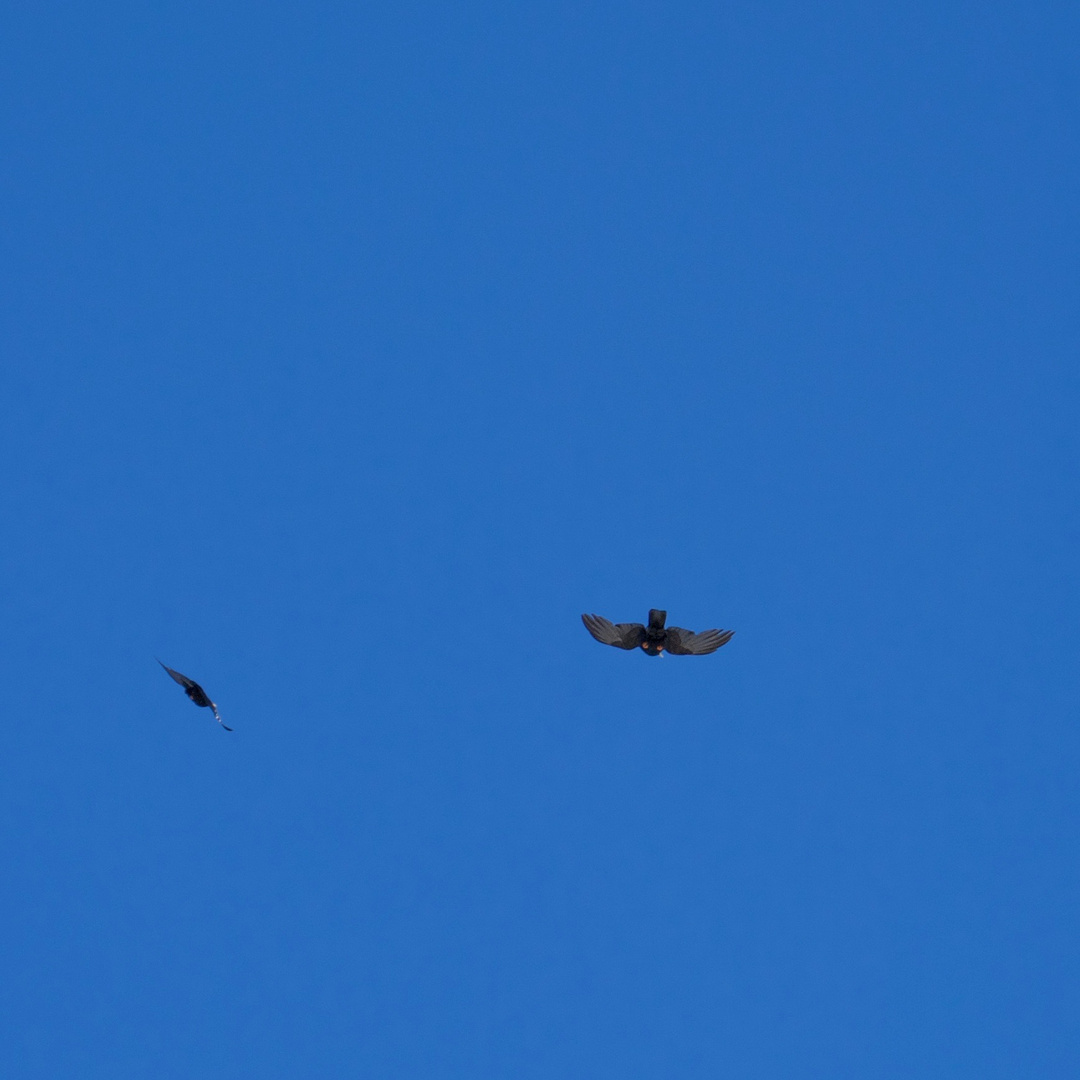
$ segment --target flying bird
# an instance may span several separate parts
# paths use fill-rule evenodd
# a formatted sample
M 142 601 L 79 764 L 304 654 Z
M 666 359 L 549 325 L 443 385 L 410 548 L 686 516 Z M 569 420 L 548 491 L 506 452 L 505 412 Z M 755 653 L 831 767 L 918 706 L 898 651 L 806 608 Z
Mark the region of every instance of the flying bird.
M 198 683 L 184 675 L 168 667 L 158 660 L 161 665 L 172 678 L 183 687 L 186 695 L 193 703 L 200 707 L 210 707 L 218 723 L 227 731 L 232 731 L 233 729 L 224 724 L 218 712 L 217 707 Z
M 640 623 L 626 623 L 614 624 L 605 618 L 594 614 L 582 614 L 582 620 L 586 628 L 594 638 L 602 643 L 627 650 L 631 650 L 639 647 L 651 656 L 656 656 L 665 651 L 678 655 L 702 655 L 714 652 L 732 638 L 734 631 L 711 629 L 699 633 L 676 627 L 665 627 L 666 611 L 650 608 L 647 627 Z

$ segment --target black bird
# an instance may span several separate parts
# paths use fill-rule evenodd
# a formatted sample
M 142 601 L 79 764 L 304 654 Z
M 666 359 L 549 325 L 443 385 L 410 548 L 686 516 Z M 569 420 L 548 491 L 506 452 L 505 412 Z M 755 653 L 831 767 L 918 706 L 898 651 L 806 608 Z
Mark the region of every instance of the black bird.
M 582 621 L 592 636 L 600 642 L 627 650 L 641 647 L 649 656 L 656 656 L 665 651 L 678 655 L 701 655 L 714 652 L 732 638 L 734 631 L 710 629 L 699 633 L 676 627 L 665 627 L 666 611 L 650 608 L 648 626 L 637 623 L 626 623 L 614 624 L 605 618 L 594 614 L 582 614 Z
M 217 721 L 227 731 L 232 731 L 233 729 L 224 724 L 218 712 L 216 705 L 208 696 L 199 684 L 182 674 L 168 667 L 158 660 L 161 665 L 172 678 L 183 687 L 186 695 L 193 703 L 200 707 L 210 707 Z

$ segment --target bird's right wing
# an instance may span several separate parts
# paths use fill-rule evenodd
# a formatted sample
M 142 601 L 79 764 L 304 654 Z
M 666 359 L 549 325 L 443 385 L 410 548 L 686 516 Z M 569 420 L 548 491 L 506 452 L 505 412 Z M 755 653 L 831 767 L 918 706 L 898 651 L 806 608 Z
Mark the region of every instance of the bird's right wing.
M 209 705 L 212 710 L 213 714 L 217 721 L 225 731 L 231 732 L 234 730 L 223 722 L 216 706 L 213 702 L 209 702 Z
M 675 655 L 702 655 L 714 652 L 733 638 L 734 631 L 713 629 L 697 633 L 677 627 L 669 627 L 667 631 L 667 651 Z
M 595 639 L 602 643 L 627 650 L 631 650 L 640 646 L 645 641 L 645 627 L 639 623 L 630 623 L 614 624 L 605 618 L 594 614 L 582 614 L 582 620 L 586 628 Z

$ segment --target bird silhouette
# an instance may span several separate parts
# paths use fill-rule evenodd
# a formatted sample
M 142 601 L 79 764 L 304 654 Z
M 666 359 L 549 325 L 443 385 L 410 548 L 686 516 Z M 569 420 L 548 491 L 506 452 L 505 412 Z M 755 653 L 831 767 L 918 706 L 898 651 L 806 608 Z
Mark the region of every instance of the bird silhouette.
M 647 626 L 640 623 L 626 623 L 614 624 L 605 618 L 594 614 L 582 614 L 582 620 L 586 628 L 594 638 L 602 643 L 627 650 L 640 648 L 651 656 L 656 656 L 665 651 L 677 655 L 702 655 L 714 652 L 732 638 L 734 631 L 710 629 L 699 633 L 676 627 L 665 627 L 666 611 L 650 608 Z
M 218 711 L 217 707 L 200 685 L 193 680 L 169 667 L 158 659 L 159 663 L 174 680 L 182 686 L 187 697 L 195 704 L 200 707 L 210 707 L 218 723 L 228 732 L 234 730 L 223 723 Z

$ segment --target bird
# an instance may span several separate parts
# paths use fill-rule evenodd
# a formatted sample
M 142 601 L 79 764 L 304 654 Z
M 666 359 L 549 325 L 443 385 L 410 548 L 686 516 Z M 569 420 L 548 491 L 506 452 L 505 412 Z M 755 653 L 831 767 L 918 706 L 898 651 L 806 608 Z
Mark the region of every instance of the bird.
M 640 623 L 626 623 L 614 624 L 605 618 L 594 614 L 582 614 L 582 621 L 591 635 L 602 643 L 627 650 L 631 650 L 639 647 L 650 656 L 656 656 L 665 651 L 678 655 L 702 655 L 714 652 L 732 638 L 734 631 L 711 629 L 699 633 L 676 627 L 665 627 L 667 611 L 650 608 L 647 627 Z
M 193 703 L 200 707 L 210 707 L 218 723 L 227 731 L 233 731 L 233 729 L 224 724 L 218 712 L 217 706 L 209 697 L 200 685 L 193 680 L 169 667 L 158 659 L 159 663 L 172 678 L 183 687 L 186 695 Z

